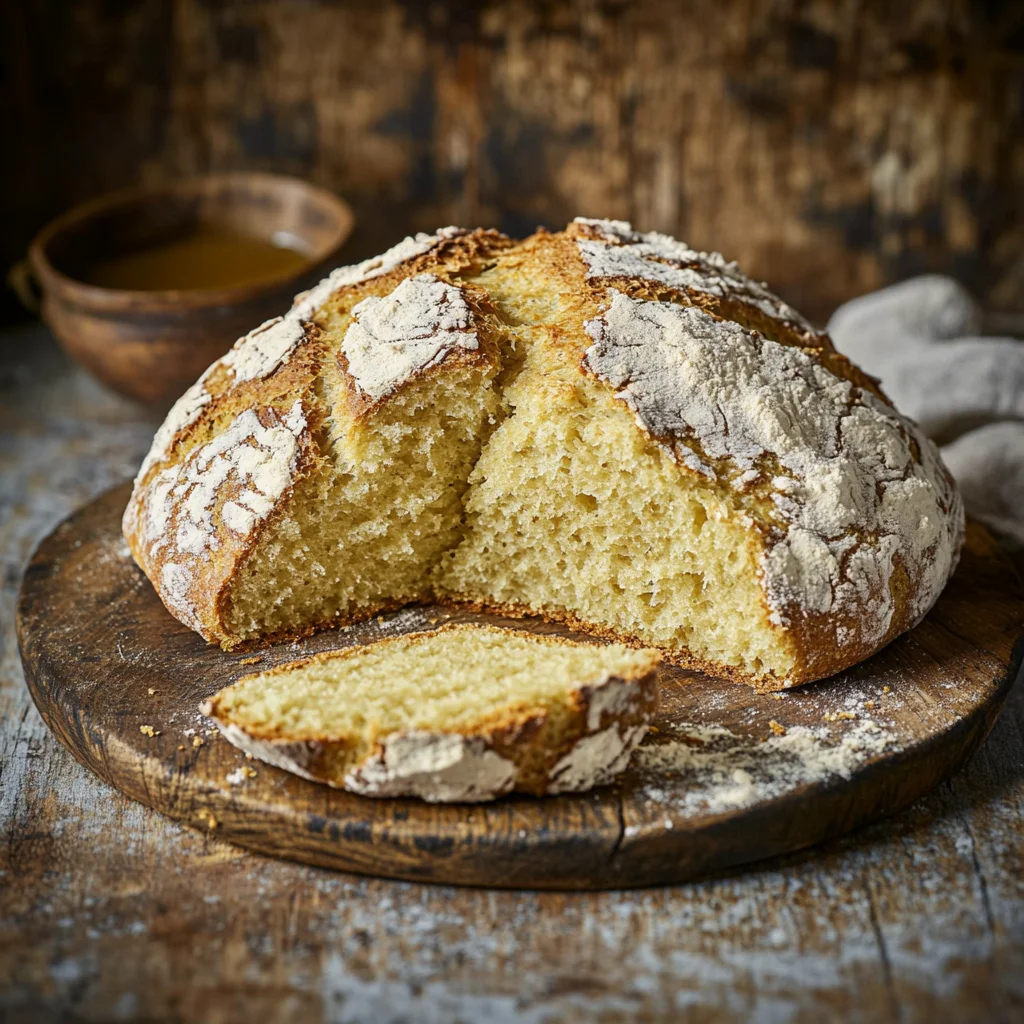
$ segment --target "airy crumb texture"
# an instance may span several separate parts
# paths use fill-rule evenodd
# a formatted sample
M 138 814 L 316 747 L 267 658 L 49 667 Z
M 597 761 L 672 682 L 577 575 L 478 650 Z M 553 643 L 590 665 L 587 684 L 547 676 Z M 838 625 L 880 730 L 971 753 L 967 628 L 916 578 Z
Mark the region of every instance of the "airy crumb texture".
M 449 229 L 408 239 L 376 260 L 337 271 L 284 316 L 247 336 L 183 398 L 153 443 L 125 515 L 125 536 L 171 613 L 223 647 L 296 636 L 417 601 L 445 601 L 512 614 L 537 613 L 618 642 L 661 649 L 671 661 L 773 690 L 820 678 L 855 664 L 922 619 L 955 569 L 963 531 L 963 503 L 932 442 L 888 403 L 880 389 L 791 308 L 719 256 L 621 222 L 579 219 L 558 235 L 541 232 L 519 243 L 493 232 Z
M 679 472 L 671 456 L 651 442 L 598 383 L 581 379 L 576 382 L 533 349 L 525 370 L 507 396 L 513 411 L 496 432 L 470 477 L 464 540 L 441 561 L 436 588 L 447 597 L 517 608 L 601 624 L 615 634 L 758 676 L 770 670 L 785 678 L 797 660 L 790 636 L 770 628 L 757 612 L 763 604 L 755 546 L 733 508 L 710 488 Z
M 487 385 L 488 370 L 460 366 L 444 376 L 425 377 L 370 414 L 366 427 L 358 432 L 338 429 L 334 420 L 325 429 L 338 431 L 330 443 L 331 462 L 302 483 L 278 524 L 262 538 L 240 572 L 231 594 L 230 629 L 241 640 L 301 630 L 310 621 L 350 620 L 359 615 L 429 597 L 429 574 L 444 552 L 455 546 L 461 536 L 462 502 L 471 468 L 478 458 L 487 421 L 498 407 L 494 393 Z
M 310 778 L 371 795 L 415 795 L 430 800 L 481 800 L 514 790 L 536 793 L 582 790 L 607 781 L 623 769 L 657 707 L 656 667 L 661 654 L 617 645 L 590 644 L 473 624 L 452 624 L 433 631 L 383 640 L 373 645 L 325 655 L 242 678 L 202 707 L 232 742 L 260 758 Z

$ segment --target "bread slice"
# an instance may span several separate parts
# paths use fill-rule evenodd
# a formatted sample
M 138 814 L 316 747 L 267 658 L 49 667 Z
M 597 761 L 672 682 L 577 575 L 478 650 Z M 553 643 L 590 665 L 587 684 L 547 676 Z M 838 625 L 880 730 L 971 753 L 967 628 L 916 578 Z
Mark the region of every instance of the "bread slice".
M 536 795 L 583 791 L 607 782 L 624 769 L 658 707 L 657 651 L 577 642 L 484 625 L 453 624 L 431 631 L 385 639 L 364 647 L 328 653 L 240 679 L 201 706 L 230 742 L 259 759 L 312 780 L 372 797 L 416 796 L 430 802 L 486 801 L 514 790 Z

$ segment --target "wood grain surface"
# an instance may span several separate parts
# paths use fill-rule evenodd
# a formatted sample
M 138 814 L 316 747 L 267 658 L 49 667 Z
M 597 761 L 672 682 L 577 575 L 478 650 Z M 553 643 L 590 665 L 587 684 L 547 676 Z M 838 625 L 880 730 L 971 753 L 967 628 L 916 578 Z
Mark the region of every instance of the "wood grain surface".
M 304 176 L 352 201 L 359 221 L 351 257 L 375 255 L 414 228 L 428 231 L 448 223 L 493 226 L 519 236 L 541 224 L 559 229 L 574 215 L 622 217 L 726 254 L 810 316 L 823 317 L 846 298 L 924 270 L 952 273 L 988 302 L 1024 311 L 1024 134 L 1021 130 L 1024 8 L 1019 2 L 765 0 L 479 0 L 290 1 L 286 0 L 139 0 L 125 9 L 106 0 L 80 0 L 73 4 L 5 4 L 0 12 L 0 52 L 5 70 L 4 136 L 18 139 L 18 159 L 0 162 L 0 194 L 11 197 L 0 250 L 12 262 L 46 220 L 77 202 L 112 188 L 225 169 L 272 170 Z
M 23 570 L 36 544 L 64 517 L 138 468 L 156 425 L 72 368 L 40 327 L 0 337 L 0 1017 L 13 1024 L 47 1021 L 250 1022 L 463 1022 L 570 1024 L 577 1021 L 818 1022 L 824 1020 L 925 1022 L 1014 1021 L 1024 1009 L 1024 689 L 1016 685 L 988 740 L 961 770 L 906 811 L 811 850 L 689 884 L 661 888 L 587 893 L 500 891 L 377 880 L 257 855 L 221 841 L 217 831 L 187 829 L 123 796 L 78 763 L 41 722 L 24 683 L 14 633 L 15 599 Z
M 431 627 L 439 621 L 502 621 L 541 632 L 565 632 L 538 620 L 515 620 L 448 612 L 441 606 L 415 608 L 263 651 L 229 655 L 172 618 L 128 553 L 119 528 L 131 485 L 125 483 L 78 511 L 43 541 L 26 568 L 16 623 L 26 680 L 43 719 L 79 760 L 124 793 L 174 818 L 258 851 L 349 871 L 414 880 L 490 886 L 577 889 L 664 884 L 811 845 L 911 804 L 962 763 L 988 733 L 1019 668 L 1024 646 L 1024 607 L 1011 572 L 983 529 L 972 525 L 958 571 L 925 622 L 850 672 L 776 696 L 671 667 L 662 670 L 663 708 L 631 766 L 613 786 L 556 798 L 509 797 L 486 805 L 430 805 L 418 800 L 374 800 L 318 785 L 267 765 L 251 764 L 196 711 L 201 701 L 245 674 L 315 654 Z M 819 763 L 829 756 L 844 759 L 836 766 Z

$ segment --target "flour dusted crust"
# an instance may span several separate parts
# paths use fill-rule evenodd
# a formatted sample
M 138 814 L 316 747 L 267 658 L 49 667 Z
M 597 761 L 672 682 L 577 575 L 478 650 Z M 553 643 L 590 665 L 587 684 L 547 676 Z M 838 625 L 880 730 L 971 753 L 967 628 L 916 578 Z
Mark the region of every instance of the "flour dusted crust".
M 638 425 L 666 446 L 685 469 L 769 503 L 761 570 L 771 621 L 792 630 L 825 615 L 840 623 L 836 634 L 843 656 L 852 648 L 867 653 L 920 618 L 934 602 L 955 566 L 962 520 L 957 492 L 931 445 L 916 426 L 870 392 L 834 374 L 807 350 L 775 343 L 695 307 L 635 300 L 612 288 L 605 312 L 584 325 L 593 343 L 584 356 L 583 367 L 616 389 L 616 396 L 635 413 Z M 837 660 L 828 649 L 807 647 L 805 659 L 825 672 Z M 892 584 L 896 572 L 909 582 L 906 602 L 898 606 Z
M 126 513 L 126 522 L 140 556 L 159 571 L 158 589 L 168 609 L 186 624 L 203 633 L 203 623 L 219 616 L 218 599 L 247 551 L 254 533 L 292 489 L 294 478 L 313 460 L 306 410 L 300 398 L 286 410 L 270 406 L 245 409 L 232 419 L 225 430 L 206 443 L 195 446 L 181 464 L 165 467 L 152 476 L 150 488 Z
M 626 768 L 631 755 L 645 735 L 658 707 L 657 656 L 627 676 L 610 675 L 566 693 L 555 744 L 545 726 L 555 708 L 524 708 L 513 703 L 453 732 L 414 730 L 379 736 L 370 752 L 354 765 L 349 754 L 357 738 L 341 736 L 295 739 L 269 731 L 257 734 L 232 721 L 218 694 L 201 706 L 201 712 L 214 720 L 227 741 L 256 758 L 310 780 L 372 797 L 415 797 L 430 802 L 482 802 L 516 791 L 539 795 L 585 791 L 611 781 Z M 338 657 L 336 652 L 279 667 L 269 672 L 242 678 L 239 683 L 290 670 L 313 661 Z M 519 631 L 460 625 L 451 625 L 411 636 L 431 636 L 468 628 L 515 634 Z M 569 641 L 520 633 L 534 641 L 575 646 Z M 377 649 L 404 638 L 390 637 L 367 646 Z
M 430 274 L 421 274 L 403 281 L 390 295 L 383 297 L 369 296 L 352 309 L 353 320 L 345 334 L 341 347 L 352 379 L 359 393 L 374 401 L 379 401 L 415 374 L 438 365 L 455 350 L 478 351 L 479 344 L 471 310 L 460 289 Z
M 440 229 L 433 234 L 421 233 L 408 237 L 381 255 L 354 265 L 338 268 L 312 289 L 296 297 L 290 315 L 302 319 L 309 319 L 337 292 L 343 287 L 356 285 L 385 275 L 399 267 L 411 264 L 419 258 L 432 253 L 444 242 L 465 237 L 470 234 L 459 227 L 450 226 Z
M 670 652 L 672 660 L 774 689 L 825 676 L 863 659 L 918 621 L 930 608 L 956 566 L 964 528 L 961 499 L 933 444 L 889 403 L 877 382 L 848 361 L 795 310 L 716 253 L 699 252 L 663 234 L 635 232 L 626 222 L 579 219 L 556 236 L 541 232 L 520 244 L 494 232 L 448 229 L 407 239 L 377 259 L 336 271 L 280 317 L 246 336 L 175 404 L 140 472 L 124 523 L 132 552 L 173 614 L 212 641 L 235 645 L 225 615 L 232 583 L 262 533 L 286 505 L 294 488 L 325 456 L 318 443 L 328 412 L 319 403 L 316 381 L 339 366 L 349 394 L 340 415 L 349 425 L 391 400 L 409 382 L 468 361 L 490 359 L 481 324 L 501 304 L 501 283 L 486 273 L 495 266 L 535 278 L 560 297 L 562 313 L 551 329 L 552 342 L 585 378 L 600 382 L 635 419 L 636 427 L 672 456 L 681 474 L 700 478 L 734 503 L 756 553 L 764 616 L 794 650 L 795 668 L 784 676 L 751 677 L 734 668 Z M 650 643 L 562 610 L 551 615 L 609 639 Z M 497 606 L 464 593 L 458 599 L 477 607 Z M 329 329 L 339 341 L 331 348 L 323 338 Z
M 287 362 L 306 337 L 308 323 L 343 289 L 352 289 L 378 279 L 401 281 L 405 275 L 419 268 L 427 269 L 438 266 L 458 270 L 492 249 L 501 249 L 509 240 L 494 230 L 470 232 L 450 225 L 432 234 L 421 233 L 408 237 L 381 255 L 354 265 L 338 268 L 313 288 L 297 296 L 287 314 L 268 321 L 239 339 L 228 353 L 209 368 L 172 407 L 158 431 L 136 478 L 137 484 L 145 479 L 154 465 L 170 455 L 176 442 L 187 438 L 190 430 L 213 400 L 240 383 L 266 378 Z
M 568 232 L 576 238 L 579 252 L 587 267 L 587 278 L 594 281 L 637 280 L 686 292 L 694 297 L 742 303 L 808 337 L 818 334 L 805 318 L 762 285 L 743 274 L 735 262 L 726 261 L 719 252 L 699 252 L 669 236 L 657 232 L 637 233 L 629 223 L 623 221 L 576 218 Z

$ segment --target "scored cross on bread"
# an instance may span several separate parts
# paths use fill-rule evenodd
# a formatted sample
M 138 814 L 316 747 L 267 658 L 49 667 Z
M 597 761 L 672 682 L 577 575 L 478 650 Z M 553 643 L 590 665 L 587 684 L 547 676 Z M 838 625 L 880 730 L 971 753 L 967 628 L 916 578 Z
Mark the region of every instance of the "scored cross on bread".
M 140 473 L 123 523 L 132 552 L 174 616 L 225 648 L 299 635 L 412 602 L 441 600 L 513 614 L 536 613 L 621 642 L 660 648 L 671 661 L 774 690 L 831 674 L 870 655 L 926 614 L 955 567 L 963 533 L 962 501 L 932 442 L 889 404 L 883 393 L 795 311 L 719 256 L 618 221 L 577 220 L 561 233 L 540 232 L 520 243 L 492 231 L 445 230 L 408 239 L 375 260 L 337 270 L 282 318 L 253 332 L 205 374 L 172 411 Z

